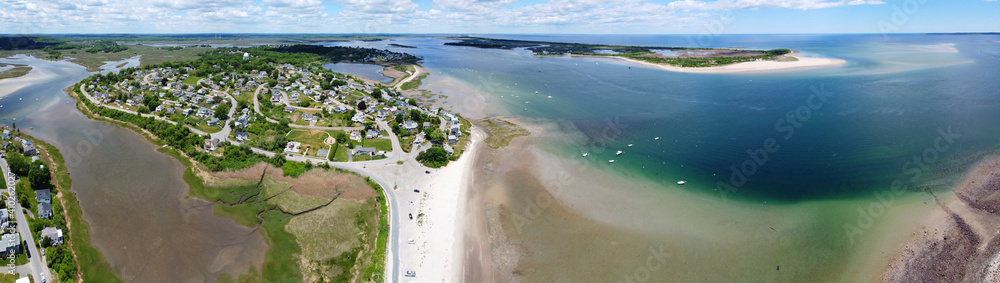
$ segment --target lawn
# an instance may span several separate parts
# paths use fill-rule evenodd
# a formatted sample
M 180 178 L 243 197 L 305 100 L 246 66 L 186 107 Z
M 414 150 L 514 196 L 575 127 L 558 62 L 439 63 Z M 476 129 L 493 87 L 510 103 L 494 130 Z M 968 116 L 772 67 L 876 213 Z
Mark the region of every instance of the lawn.
M 363 140 L 363 146 L 370 147 L 374 147 L 379 150 L 388 152 L 392 151 L 392 143 L 390 139 L 382 138 L 375 138 L 377 139 Z
M 334 159 L 333 161 L 344 162 L 348 161 L 349 159 L 348 152 L 349 150 L 342 145 L 339 144 L 334 147 L 335 151 L 336 150 L 333 155 Z
M 301 150 L 305 150 L 306 146 L 311 147 L 307 155 L 315 156 L 320 149 L 327 149 L 331 147 L 323 142 L 329 137 L 329 133 L 325 131 L 293 129 L 287 136 L 289 140 L 302 143 Z
M 189 76 L 189 77 L 183 80 L 182 83 L 194 86 L 195 85 L 196 85 L 199 80 L 203 79 L 203 77 L 191 76 Z
M 213 126 L 209 126 L 207 125 L 207 121 L 198 124 L 195 128 L 196 128 L 207 133 L 216 133 L 222 130 L 222 127 L 218 125 Z

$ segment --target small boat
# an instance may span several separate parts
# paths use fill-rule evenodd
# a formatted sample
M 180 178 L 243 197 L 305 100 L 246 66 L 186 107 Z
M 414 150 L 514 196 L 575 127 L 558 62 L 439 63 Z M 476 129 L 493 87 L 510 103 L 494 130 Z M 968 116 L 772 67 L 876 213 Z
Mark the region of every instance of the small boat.
M 584 157 L 586 157 L 590 154 L 588 153 L 583 153 L 582 156 Z
M 525 101 L 525 104 L 529 104 L 529 101 Z
M 19 98 L 19 101 L 23 100 L 23 98 Z
M 661 138 L 659 137 L 654 137 L 654 140 L 658 140 Z
M 609 160 L 608 163 L 613 163 L 616 161 L 614 160 Z
M 630 147 L 633 147 L 633 144 L 629 144 L 626 146 Z
M 548 96 L 546 97 L 551 99 L 552 97 L 553 96 Z
M 681 180 L 683 181 L 678 181 L 677 183 L 678 185 L 682 185 L 686 184 L 686 181 L 685 181 Z
M 536 91 L 535 90 L 535 94 L 538 94 L 540 92 Z
M 616 152 L 616 155 L 621 155 L 623 152 L 619 150 L 619 151 Z

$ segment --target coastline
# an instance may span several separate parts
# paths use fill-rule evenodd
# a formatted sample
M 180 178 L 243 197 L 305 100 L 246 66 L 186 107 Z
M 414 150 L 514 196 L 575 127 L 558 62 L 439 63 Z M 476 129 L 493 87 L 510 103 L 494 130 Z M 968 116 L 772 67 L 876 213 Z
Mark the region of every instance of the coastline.
M 610 58 L 621 60 L 653 68 L 657 68 L 668 71 L 684 73 L 715 74 L 750 73 L 767 72 L 790 71 L 823 67 L 836 66 L 846 64 L 846 60 L 831 58 L 822 58 L 804 57 L 792 55 L 786 55 L 797 59 L 797 61 L 784 62 L 778 61 L 766 61 L 746 62 L 714 67 L 695 68 L 689 67 L 680 67 L 669 65 L 652 63 L 634 59 L 615 56 L 573 55 L 569 55 L 573 57 Z
M 986 157 L 982 162 L 970 168 L 965 177 L 944 195 L 934 197 L 937 208 L 931 213 L 920 220 L 923 225 L 913 231 L 905 241 L 906 247 L 892 257 L 882 277 L 882 281 L 897 282 L 946 278 L 950 280 L 968 282 L 998 282 L 1000 278 L 997 268 L 1000 264 L 1000 217 L 995 210 L 1000 206 L 1000 190 L 997 186 L 1000 182 L 1000 157 Z

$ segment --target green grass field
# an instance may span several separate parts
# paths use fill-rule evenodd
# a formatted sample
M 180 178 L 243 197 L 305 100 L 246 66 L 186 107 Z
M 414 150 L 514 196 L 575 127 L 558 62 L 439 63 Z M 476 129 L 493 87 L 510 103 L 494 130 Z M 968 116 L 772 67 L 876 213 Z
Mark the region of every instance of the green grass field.
M 367 147 L 374 147 L 381 151 L 388 151 L 386 152 L 392 151 L 392 142 L 390 139 L 382 138 L 375 138 L 377 139 L 363 140 L 363 145 Z
M 329 132 L 315 130 L 317 131 L 294 129 L 287 135 L 289 140 L 302 143 L 301 150 L 305 150 L 306 146 L 310 146 L 310 149 L 308 153 L 309 156 L 315 156 L 320 149 L 327 149 L 331 147 L 323 142 L 327 139 Z

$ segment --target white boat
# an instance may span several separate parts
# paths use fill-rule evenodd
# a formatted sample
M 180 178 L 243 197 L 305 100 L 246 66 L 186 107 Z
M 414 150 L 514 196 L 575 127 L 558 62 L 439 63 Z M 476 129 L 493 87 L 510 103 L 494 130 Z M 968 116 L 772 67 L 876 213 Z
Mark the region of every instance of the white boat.
M 655 137 L 654 140 L 658 140 L 661 138 L 659 137 Z
M 23 100 L 23 98 L 19 98 L 19 101 Z
M 547 98 L 552 98 L 552 96 L 547 96 Z
M 614 160 L 609 160 L 608 163 L 613 163 L 616 161 Z
M 590 154 L 588 153 L 583 153 L 582 156 L 584 157 L 586 157 Z
M 619 151 L 616 152 L 616 155 L 621 155 L 623 152 L 619 150 Z
M 678 181 L 677 183 L 678 185 L 682 185 L 686 184 L 686 181 L 685 181 L 681 180 L 683 181 Z
M 628 144 L 628 147 L 632 147 L 634 145 L 632 144 Z

